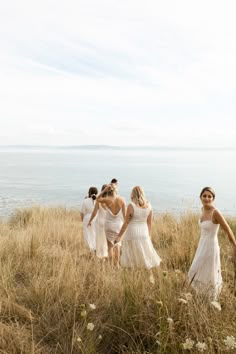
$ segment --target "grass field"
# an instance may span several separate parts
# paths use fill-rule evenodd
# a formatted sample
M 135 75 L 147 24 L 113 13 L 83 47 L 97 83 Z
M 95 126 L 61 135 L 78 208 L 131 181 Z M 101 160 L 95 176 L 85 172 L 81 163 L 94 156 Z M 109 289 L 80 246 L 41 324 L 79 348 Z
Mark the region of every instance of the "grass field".
M 142 270 L 135 271 L 112 268 L 108 262 L 104 262 L 89 254 L 83 242 L 82 227 L 78 211 L 71 210 L 36 207 L 17 211 L 8 221 L 0 221 L 0 262 L 1 270 L 0 290 L 1 294 L 0 311 L 0 353 L 41 353 L 87 353 L 133 353 L 137 354 L 197 352 L 214 353 L 236 352 L 236 307 L 234 269 L 231 256 L 232 247 L 225 234 L 220 232 L 219 238 L 221 249 L 222 271 L 224 285 L 219 299 L 220 309 L 195 294 L 186 282 L 186 276 L 198 242 L 199 232 L 196 215 L 189 213 L 178 218 L 168 214 L 155 216 L 153 225 L 152 238 L 155 248 L 163 260 L 161 267 L 152 271 Z M 236 220 L 232 219 L 228 221 L 236 235 Z

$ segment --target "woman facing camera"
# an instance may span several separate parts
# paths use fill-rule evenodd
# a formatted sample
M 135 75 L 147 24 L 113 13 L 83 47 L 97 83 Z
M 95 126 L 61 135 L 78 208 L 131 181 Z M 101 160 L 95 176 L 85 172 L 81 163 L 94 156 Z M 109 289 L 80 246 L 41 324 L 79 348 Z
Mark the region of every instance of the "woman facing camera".
M 153 246 L 151 239 L 152 217 L 152 209 L 151 205 L 146 198 L 143 190 L 140 186 L 136 186 L 132 189 L 131 196 L 131 201 L 127 209 L 125 220 L 118 236 L 115 242 L 120 242 L 122 236 L 125 232 L 122 243 L 121 266 L 133 268 L 152 268 L 160 265 L 161 259 L 156 252 Z
M 96 187 L 90 187 L 88 193 L 88 195 L 83 201 L 80 214 L 81 214 L 81 218 L 83 223 L 83 233 L 85 241 L 90 251 L 95 251 L 96 249 L 96 244 L 95 227 L 93 223 L 91 225 L 88 229 L 87 225 L 93 211 L 95 205 L 96 197 L 98 191 Z
M 114 263 L 117 267 L 119 266 L 120 248 L 120 242 L 115 245 L 115 241 L 119 233 L 122 226 L 125 215 L 126 207 L 124 199 L 117 194 L 117 187 L 113 184 L 108 184 L 102 192 L 98 195 L 97 200 L 101 204 L 106 206 L 106 213 L 105 217 L 104 228 L 107 240 L 108 246 L 108 253 L 109 257 Z
M 188 276 L 190 283 L 193 287 L 197 291 L 207 295 L 210 299 L 215 300 L 221 291 L 222 283 L 221 269 L 220 254 L 220 250 L 218 242 L 218 235 L 219 227 L 221 226 L 228 236 L 229 239 L 233 246 L 235 254 L 236 256 L 236 242 L 232 231 L 222 214 L 215 207 L 213 203 L 215 199 L 215 191 L 210 187 L 204 187 L 200 193 L 200 197 L 202 205 L 202 213 L 199 220 L 199 224 L 201 232 L 201 236 L 199 242 L 192 264 L 188 273 Z

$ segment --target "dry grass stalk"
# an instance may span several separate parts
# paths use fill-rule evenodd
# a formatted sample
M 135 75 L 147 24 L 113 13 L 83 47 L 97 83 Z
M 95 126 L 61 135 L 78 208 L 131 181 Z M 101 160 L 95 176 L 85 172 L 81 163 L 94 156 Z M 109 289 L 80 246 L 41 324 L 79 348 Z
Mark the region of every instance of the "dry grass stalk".
M 190 213 L 178 218 L 168 214 L 155 217 L 152 237 L 154 244 L 163 260 L 162 266 L 151 273 L 146 270 L 115 270 L 106 262 L 102 262 L 88 253 L 82 238 L 82 227 L 78 211 L 72 211 L 61 208 L 56 209 L 36 207 L 28 210 L 19 211 L 7 222 L 0 222 L 0 262 L 1 269 L 0 290 L 1 296 L 0 317 L 0 352 L 7 353 L 102 353 L 184 353 L 184 343 L 191 338 L 194 342 L 192 352 L 199 352 L 196 342 L 204 343 L 207 348 L 206 353 L 220 353 L 226 350 L 224 339 L 228 336 L 235 336 L 236 306 L 234 291 L 234 267 L 230 258 L 230 246 L 225 236 L 220 235 L 224 287 L 219 300 L 222 310 L 218 310 L 204 299 L 194 294 L 187 284 L 185 275 L 190 265 L 198 240 L 199 231 L 197 225 L 197 216 Z M 236 230 L 236 220 L 230 220 L 231 227 Z

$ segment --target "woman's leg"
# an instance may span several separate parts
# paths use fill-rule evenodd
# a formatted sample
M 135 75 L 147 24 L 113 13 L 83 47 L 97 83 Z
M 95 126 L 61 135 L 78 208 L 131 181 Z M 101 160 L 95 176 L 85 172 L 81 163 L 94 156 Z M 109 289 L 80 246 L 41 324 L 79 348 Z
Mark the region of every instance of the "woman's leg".
M 108 256 L 110 261 L 112 261 L 113 257 L 113 243 L 107 240 L 108 250 Z
M 114 265 L 118 268 L 119 268 L 120 258 L 120 245 L 116 244 L 117 245 L 113 246 L 114 263 Z

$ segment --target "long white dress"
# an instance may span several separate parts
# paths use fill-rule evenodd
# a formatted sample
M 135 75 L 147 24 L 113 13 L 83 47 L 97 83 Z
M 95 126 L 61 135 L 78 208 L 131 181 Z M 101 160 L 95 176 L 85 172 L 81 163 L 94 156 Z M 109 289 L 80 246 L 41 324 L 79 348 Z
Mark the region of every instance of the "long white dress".
M 83 233 L 85 241 L 88 247 L 91 251 L 95 251 L 96 249 L 96 244 L 95 225 L 95 220 L 92 221 L 91 226 L 87 226 L 89 220 L 93 211 L 94 207 L 94 200 L 91 198 L 87 198 L 83 200 L 83 201 L 81 209 L 81 213 L 84 215 L 83 220 Z
M 95 223 L 96 243 L 96 255 L 99 259 L 100 258 L 108 257 L 108 248 L 107 241 L 104 228 L 106 213 L 106 209 L 103 208 L 101 204 L 99 204 L 97 214 Z
M 107 240 L 111 243 L 114 244 L 114 242 L 118 235 L 123 224 L 123 216 L 122 209 L 120 209 L 118 213 L 114 215 L 110 209 L 108 208 L 106 208 L 105 222 L 104 227 Z M 116 244 L 116 245 L 120 245 L 120 242 Z
M 156 267 L 160 265 L 161 259 L 154 248 L 151 240 L 149 234 L 147 223 L 147 219 L 150 212 L 152 208 L 149 202 L 148 208 L 140 208 L 136 206 L 132 201 L 131 203 L 134 211 L 133 216 L 127 227 L 124 237 L 122 241 L 121 260 L 121 266 L 125 267 L 136 268 L 151 268 Z
M 199 221 L 199 225 L 201 230 L 201 234 L 198 246 L 191 266 L 188 273 L 188 277 L 191 285 L 198 291 L 208 295 L 211 299 L 215 300 L 219 294 L 221 290 L 222 286 L 221 265 L 220 258 L 220 250 L 217 236 L 219 228 L 219 224 L 215 224 L 210 220 Z

